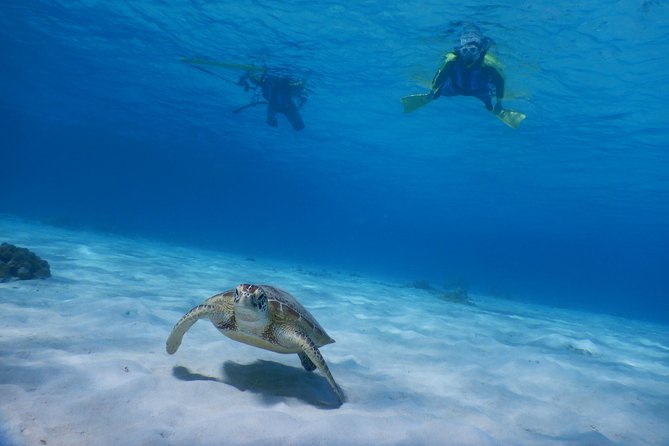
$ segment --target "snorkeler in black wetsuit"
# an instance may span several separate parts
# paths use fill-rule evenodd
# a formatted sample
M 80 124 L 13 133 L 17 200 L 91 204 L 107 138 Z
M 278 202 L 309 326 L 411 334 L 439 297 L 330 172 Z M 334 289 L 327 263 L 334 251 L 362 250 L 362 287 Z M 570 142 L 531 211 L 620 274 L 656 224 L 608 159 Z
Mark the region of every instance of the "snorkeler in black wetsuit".
M 304 83 L 288 77 L 273 75 L 265 73 L 258 77 L 249 72 L 240 79 L 239 83 L 249 89 L 248 80 L 260 88 L 263 96 L 267 102 L 267 116 L 266 120 L 267 124 L 273 127 L 278 127 L 278 121 L 276 115 L 279 113 L 284 114 L 295 130 L 301 130 L 305 128 L 304 123 L 299 113 L 299 109 L 303 106 L 307 98 L 304 89 Z M 249 105 L 254 105 L 259 102 L 256 102 Z
M 485 105 L 487 110 L 497 113 L 502 110 L 502 100 L 504 96 L 504 79 L 491 59 L 486 59 L 486 53 L 492 42 L 489 38 L 485 38 L 474 32 L 462 34 L 459 46 L 452 52 L 448 53 L 442 66 L 436 74 L 432 82 L 432 100 L 442 96 L 452 96 L 461 95 L 478 97 Z M 493 95 L 497 101 L 493 107 L 492 100 Z
M 447 54 L 442 65 L 433 78 L 429 93 L 411 95 L 402 98 L 405 113 L 411 112 L 442 96 L 472 96 L 481 100 L 487 109 L 508 125 L 516 129 L 525 117 L 522 113 L 504 109 L 502 103 L 505 91 L 505 82 L 501 72 L 501 68 L 495 59 L 487 53 L 493 42 L 488 37 L 483 37 L 479 29 L 474 26 L 464 31 L 460 38 L 460 44 L 452 51 Z

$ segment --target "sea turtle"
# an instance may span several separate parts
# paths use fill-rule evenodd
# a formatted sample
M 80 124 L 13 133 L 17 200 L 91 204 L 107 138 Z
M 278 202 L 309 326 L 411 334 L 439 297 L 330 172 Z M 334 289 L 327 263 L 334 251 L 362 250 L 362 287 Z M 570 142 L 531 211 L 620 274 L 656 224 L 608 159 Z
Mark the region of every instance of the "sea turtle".
M 327 380 L 341 403 L 343 399 L 342 394 L 317 348 L 334 342 L 311 314 L 290 294 L 272 286 L 264 285 L 240 284 L 236 288 L 212 296 L 185 314 L 174 327 L 166 343 L 166 349 L 169 354 L 174 354 L 179 347 L 186 332 L 199 319 L 208 318 L 221 333 L 234 340 L 278 353 L 297 353 L 304 368 L 308 371 L 318 368 Z

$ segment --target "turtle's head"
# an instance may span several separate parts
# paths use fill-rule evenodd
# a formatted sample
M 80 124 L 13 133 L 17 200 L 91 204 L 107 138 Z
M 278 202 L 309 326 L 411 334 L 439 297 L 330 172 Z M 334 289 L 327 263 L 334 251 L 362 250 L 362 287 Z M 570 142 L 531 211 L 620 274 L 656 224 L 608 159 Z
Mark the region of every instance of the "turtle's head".
M 264 290 L 259 286 L 247 284 L 241 284 L 236 287 L 234 297 L 234 303 L 235 315 L 239 322 L 244 322 L 253 323 L 266 321 L 268 317 L 268 300 Z

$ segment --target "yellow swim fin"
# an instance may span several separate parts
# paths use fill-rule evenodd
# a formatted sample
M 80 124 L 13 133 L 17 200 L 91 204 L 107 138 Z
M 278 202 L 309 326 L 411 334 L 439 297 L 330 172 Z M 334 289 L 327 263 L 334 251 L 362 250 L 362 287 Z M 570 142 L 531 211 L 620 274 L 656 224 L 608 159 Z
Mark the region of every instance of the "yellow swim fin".
M 495 115 L 503 122 L 510 127 L 514 129 L 518 129 L 522 121 L 526 118 L 525 114 L 511 110 L 503 109 Z
M 416 94 L 403 97 L 401 99 L 404 109 L 404 113 L 410 113 L 427 104 L 433 100 L 432 93 L 426 93 L 422 94 Z

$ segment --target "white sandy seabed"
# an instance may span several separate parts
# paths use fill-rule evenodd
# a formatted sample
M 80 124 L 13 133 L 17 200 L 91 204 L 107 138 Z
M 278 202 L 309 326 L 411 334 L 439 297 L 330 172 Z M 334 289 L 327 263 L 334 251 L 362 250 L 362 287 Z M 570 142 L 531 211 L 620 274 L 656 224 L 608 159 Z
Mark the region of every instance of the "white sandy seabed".
M 475 295 L 473 307 L 441 300 L 434 293 L 346 273 L 311 272 L 308 268 L 101 234 L 71 231 L 2 217 L 0 221 L 0 240 L 27 247 L 51 263 L 52 279 L 0 283 L 0 445 L 584 445 L 669 445 L 669 327 L 597 314 L 566 311 Z M 295 295 L 337 342 L 320 349 L 348 400 L 340 408 L 326 380 L 317 372 L 306 373 L 296 355 L 281 355 L 235 342 L 221 335 L 208 321 L 199 321 L 186 335 L 180 350 L 172 357 L 165 352 L 165 341 L 174 324 L 186 311 L 209 296 L 243 282 L 273 284 Z

